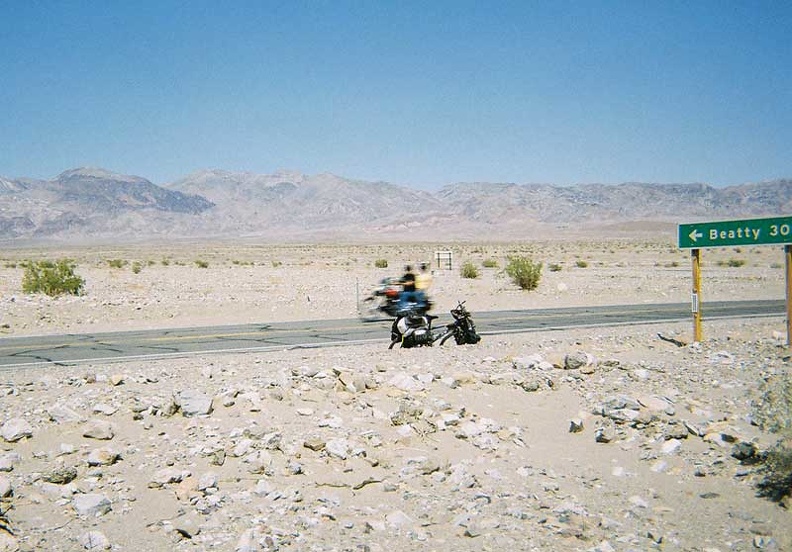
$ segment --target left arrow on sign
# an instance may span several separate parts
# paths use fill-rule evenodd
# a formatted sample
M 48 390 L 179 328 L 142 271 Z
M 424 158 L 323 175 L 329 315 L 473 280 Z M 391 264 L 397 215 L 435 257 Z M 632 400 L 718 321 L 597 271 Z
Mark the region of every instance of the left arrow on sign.
M 700 232 L 694 229 L 689 235 L 689 237 L 691 241 L 696 242 L 698 238 L 699 238 L 703 237 L 703 233 Z

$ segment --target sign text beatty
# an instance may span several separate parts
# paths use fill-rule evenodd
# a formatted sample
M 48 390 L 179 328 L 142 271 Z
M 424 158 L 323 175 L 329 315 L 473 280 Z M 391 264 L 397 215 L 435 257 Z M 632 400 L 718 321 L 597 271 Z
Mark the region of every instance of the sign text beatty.
M 678 247 L 683 248 L 695 248 L 720 247 L 744 245 L 783 244 L 792 244 L 792 216 L 783 216 L 770 218 L 711 222 L 686 224 L 680 224 L 678 228 Z

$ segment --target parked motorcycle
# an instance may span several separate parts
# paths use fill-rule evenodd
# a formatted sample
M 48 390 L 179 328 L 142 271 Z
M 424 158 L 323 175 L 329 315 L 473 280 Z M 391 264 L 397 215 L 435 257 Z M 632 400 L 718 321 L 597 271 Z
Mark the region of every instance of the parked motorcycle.
M 475 325 L 463 302 L 458 302 L 458 306 L 450 311 L 454 321 L 446 325 L 442 330 L 437 331 L 432 327 L 433 321 L 439 317 L 425 313 L 421 314 L 411 310 L 401 313 L 393 323 L 391 329 L 391 342 L 388 349 L 391 349 L 399 342 L 402 348 L 408 348 L 424 346 L 431 346 L 439 340 L 441 346 L 448 340 L 453 337 L 457 344 L 477 344 L 481 338 L 476 331 Z
M 389 277 L 381 280 L 368 296 L 364 298 L 362 308 L 360 308 L 360 315 L 365 320 L 375 320 L 383 317 L 396 318 L 400 315 L 400 295 L 402 291 L 402 287 L 400 278 L 394 277 Z M 427 299 L 421 303 L 413 303 L 410 308 L 415 312 L 422 315 L 429 311 L 432 306 L 431 302 Z

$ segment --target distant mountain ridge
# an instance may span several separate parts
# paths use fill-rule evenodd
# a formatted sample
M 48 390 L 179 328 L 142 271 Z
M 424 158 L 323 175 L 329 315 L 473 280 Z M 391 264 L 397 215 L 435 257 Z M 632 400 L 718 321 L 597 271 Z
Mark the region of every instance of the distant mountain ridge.
M 545 184 L 485 183 L 452 183 L 433 193 L 393 184 L 350 179 L 327 173 L 312 175 L 291 171 L 263 174 L 204 169 L 161 187 L 142 177 L 118 174 L 99 168 L 79 168 L 65 171 L 52 180 L 0 178 L 0 240 L 35 240 L 39 239 L 85 241 L 140 240 L 171 238 L 256 238 L 267 242 L 329 240 L 360 241 L 405 239 L 425 241 L 526 239 L 551 233 L 581 233 L 599 229 L 622 232 L 649 229 L 670 232 L 678 222 L 712 219 L 750 218 L 792 213 L 792 179 L 717 188 L 704 184 L 662 184 L 628 183 L 613 185 L 591 184 L 560 186 Z

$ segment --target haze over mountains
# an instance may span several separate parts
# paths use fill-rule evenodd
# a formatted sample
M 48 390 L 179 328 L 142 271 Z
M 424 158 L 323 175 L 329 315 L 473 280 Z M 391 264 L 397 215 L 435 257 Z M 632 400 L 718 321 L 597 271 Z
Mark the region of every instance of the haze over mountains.
M 388 183 L 360 181 L 329 174 L 308 175 L 297 172 L 280 172 L 270 175 L 204 169 L 161 187 L 141 177 L 117 174 L 98 168 L 80 168 L 66 171 L 52 180 L 0 178 L 0 241 L 58 240 L 87 241 L 126 241 L 186 238 L 255 238 L 264 242 L 295 241 L 395 241 L 503 240 L 595 232 L 673 232 L 679 222 L 785 215 L 792 213 L 792 179 L 718 188 L 703 184 L 663 184 L 629 183 L 617 185 L 588 184 L 572 186 L 501 183 L 456 183 L 432 193 Z

